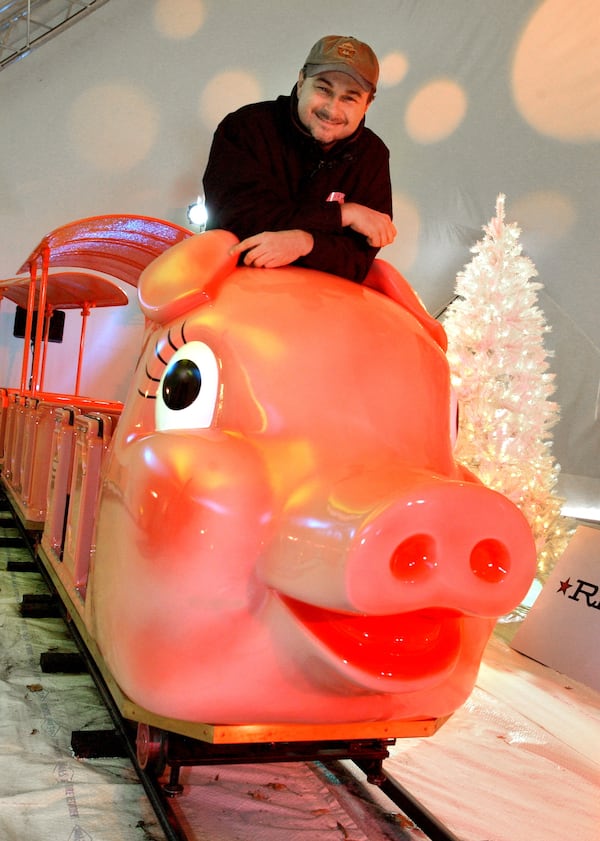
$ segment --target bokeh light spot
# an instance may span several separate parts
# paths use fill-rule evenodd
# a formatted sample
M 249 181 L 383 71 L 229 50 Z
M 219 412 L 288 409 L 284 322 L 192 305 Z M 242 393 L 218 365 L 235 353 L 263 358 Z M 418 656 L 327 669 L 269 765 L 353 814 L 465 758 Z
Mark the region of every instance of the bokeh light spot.
M 417 257 L 421 227 L 421 217 L 420 212 L 412 199 L 406 195 L 393 192 L 393 211 L 394 225 L 399 233 L 393 243 L 381 250 L 380 257 L 392 263 L 402 272 L 407 273 L 412 267 Z
M 408 60 L 405 55 L 397 52 L 392 52 L 384 56 L 380 62 L 380 74 L 379 85 L 382 87 L 391 87 L 400 83 L 405 76 L 408 70 Z
M 70 137 L 78 155 L 98 169 L 109 171 L 126 171 L 145 158 L 153 145 L 157 134 L 159 120 L 157 109 L 142 92 L 132 85 L 112 83 L 98 85 L 88 89 L 75 99 L 69 112 L 68 123 Z
M 229 113 L 247 104 L 258 101 L 263 97 L 259 83 L 251 73 L 242 71 L 226 71 L 214 77 L 207 84 L 202 93 L 200 101 L 200 114 L 203 121 L 211 130 Z
M 407 107 L 405 118 L 405 124 L 407 132 L 412 139 L 423 144 L 435 143 L 445 139 L 455 131 L 464 118 L 467 108 L 467 100 L 466 95 L 461 86 L 449 79 L 437 79 L 423 86 L 415 95 Z
M 572 230 L 576 223 L 577 213 L 570 198 L 559 192 L 550 190 L 533 192 L 522 197 L 510 205 L 509 216 L 517 221 L 523 233 L 523 241 L 527 248 L 547 248 L 558 242 Z
M 157 31 L 169 38 L 176 40 L 190 38 L 199 30 L 203 23 L 205 13 L 203 0 L 156 0 L 154 11 L 154 24 Z
M 512 74 L 514 98 L 519 112 L 530 125 L 544 135 L 570 142 L 591 142 L 600 139 L 600 12 L 597 0 L 545 0 L 533 14 L 523 33 L 516 50 Z

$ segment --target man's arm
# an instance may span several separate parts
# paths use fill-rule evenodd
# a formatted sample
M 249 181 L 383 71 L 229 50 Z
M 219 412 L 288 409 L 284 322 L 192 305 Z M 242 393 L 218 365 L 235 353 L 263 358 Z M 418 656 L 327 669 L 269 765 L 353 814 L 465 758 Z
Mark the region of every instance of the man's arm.
M 389 215 L 354 202 L 341 205 L 342 227 L 348 227 L 365 237 L 368 244 L 378 249 L 392 243 L 396 235 L 396 230 Z
M 246 265 L 258 267 L 274 268 L 291 264 L 312 251 L 314 240 L 311 234 L 300 229 L 293 230 L 274 231 L 266 231 L 249 237 L 234 246 L 230 251 L 231 256 L 245 255 L 243 261 Z
M 314 241 L 313 250 L 298 262 L 308 267 L 317 268 L 340 275 L 356 282 L 363 282 L 380 247 L 393 241 L 397 232 L 391 220 L 392 200 L 388 156 L 376 148 L 375 154 L 367 156 L 366 166 L 360 165 L 356 181 L 350 192 L 352 200 L 339 205 L 340 221 L 337 232 L 326 235 L 313 231 Z
M 314 237 L 306 231 L 297 229 L 273 232 L 267 231 L 254 235 L 243 240 L 230 250 L 232 255 L 245 254 L 244 264 L 261 267 L 276 267 L 288 265 L 309 254 L 314 247 Z M 368 245 L 378 249 L 392 243 L 397 233 L 389 215 L 355 203 L 343 204 L 341 211 L 342 227 L 348 227 L 365 237 Z

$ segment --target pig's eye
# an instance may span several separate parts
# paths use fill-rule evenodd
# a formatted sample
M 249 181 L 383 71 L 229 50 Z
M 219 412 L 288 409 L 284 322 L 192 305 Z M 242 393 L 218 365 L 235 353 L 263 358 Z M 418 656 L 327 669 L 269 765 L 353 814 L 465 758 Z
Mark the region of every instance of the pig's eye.
M 156 426 L 158 430 L 205 428 L 209 427 L 213 419 L 217 400 L 219 376 L 219 367 L 214 353 L 204 342 L 192 341 L 178 349 L 170 361 L 161 377 L 156 397 Z

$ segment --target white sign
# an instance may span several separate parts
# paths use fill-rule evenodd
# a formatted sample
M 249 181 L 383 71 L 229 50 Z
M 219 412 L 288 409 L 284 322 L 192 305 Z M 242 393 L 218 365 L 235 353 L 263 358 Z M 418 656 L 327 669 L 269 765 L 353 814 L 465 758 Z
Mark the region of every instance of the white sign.
M 511 646 L 519 652 L 595 689 L 600 692 L 600 529 L 586 526 L 579 526 L 546 582 L 540 594 L 513 639 Z

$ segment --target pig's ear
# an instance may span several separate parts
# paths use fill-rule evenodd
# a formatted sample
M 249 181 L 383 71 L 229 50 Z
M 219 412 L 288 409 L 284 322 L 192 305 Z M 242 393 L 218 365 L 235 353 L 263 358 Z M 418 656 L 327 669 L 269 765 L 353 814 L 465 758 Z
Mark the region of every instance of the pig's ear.
M 158 323 L 166 323 L 211 299 L 211 294 L 223 279 L 235 269 L 237 258 L 229 256 L 229 249 L 239 241 L 235 235 L 223 230 L 213 230 L 200 234 L 191 236 L 165 251 L 147 266 L 140 276 L 138 287 L 138 296 L 141 309 L 148 318 Z
M 447 337 L 443 326 L 428 313 L 417 294 L 405 278 L 390 264 L 383 260 L 376 259 L 373 264 L 365 280 L 364 285 L 383 293 L 398 303 L 413 315 L 445 352 L 448 344 Z

